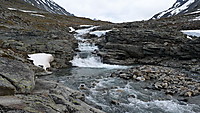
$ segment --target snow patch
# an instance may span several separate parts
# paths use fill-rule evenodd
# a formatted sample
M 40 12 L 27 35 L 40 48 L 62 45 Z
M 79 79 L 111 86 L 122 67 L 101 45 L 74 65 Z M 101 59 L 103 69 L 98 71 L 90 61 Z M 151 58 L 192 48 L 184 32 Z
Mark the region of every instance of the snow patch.
M 186 3 L 179 7 L 174 9 L 171 13 L 173 15 L 175 15 L 188 8 L 190 4 L 191 4 L 196 0 L 188 0 Z
M 44 15 L 36 14 L 30 14 L 33 16 L 44 17 L 46 17 Z
M 191 14 L 195 14 L 200 13 L 199 9 L 198 11 L 190 12 L 192 13 L 188 13 L 185 15 Z
M 200 16 L 199 16 L 195 18 L 190 20 L 191 21 L 196 21 L 200 20 Z
M 107 30 L 103 31 L 94 31 L 89 33 L 92 34 L 93 34 L 99 37 L 106 34 L 108 32 L 113 31 L 111 30 Z
M 18 9 L 12 8 L 8 8 L 9 10 L 16 11 Z
M 37 11 L 24 10 L 18 9 L 20 11 L 26 13 L 37 13 Z
M 180 32 L 182 32 L 187 35 L 189 36 L 193 36 L 200 37 L 200 30 L 183 30 Z
M 168 13 L 169 13 L 171 14 L 167 17 L 173 16 L 171 15 L 176 15 L 185 10 L 193 3 L 194 3 L 195 0 L 188 0 L 187 2 L 182 5 L 181 6 L 180 2 L 178 2 L 174 5 L 175 6 L 167 10 L 162 12 L 159 14 L 158 13 L 157 19 L 161 18 L 163 16 Z
M 50 61 L 51 63 L 54 59 L 54 58 L 51 54 L 41 53 L 38 53 L 34 54 L 29 54 L 28 57 L 31 57 L 27 59 L 32 60 L 34 65 L 40 67 L 42 67 L 46 72 L 47 70 L 45 69 L 50 68 Z
M 10 10 L 15 11 L 19 11 L 27 13 L 37 13 L 37 11 L 24 10 L 20 9 L 12 8 L 7 8 Z
M 73 27 L 69 27 L 70 31 L 68 32 L 72 32 L 76 31 Z
M 92 27 L 94 25 L 80 25 L 80 27 Z

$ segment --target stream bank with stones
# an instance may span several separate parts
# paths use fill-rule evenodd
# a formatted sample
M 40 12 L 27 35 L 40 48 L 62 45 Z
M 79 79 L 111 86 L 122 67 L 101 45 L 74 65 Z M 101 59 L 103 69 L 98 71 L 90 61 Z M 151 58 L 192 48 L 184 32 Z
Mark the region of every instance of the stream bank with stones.
M 132 113 L 136 112 L 147 113 L 159 112 L 166 113 L 183 113 L 181 112 L 190 113 L 195 113 L 200 112 L 199 99 L 199 81 L 192 79 L 188 77 L 187 72 L 183 72 L 183 70 L 174 69 L 166 67 L 146 65 L 135 65 L 131 68 L 126 66 L 112 65 L 102 63 L 101 58 L 95 54 L 98 48 L 94 47 L 94 44 L 84 44 L 92 41 L 86 37 L 81 37 L 95 30 L 94 28 L 85 28 L 81 30 L 80 29 L 79 34 L 82 30 L 82 35 L 76 35 L 79 40 L 79 47 L 86 48 L 79 51 L 72 62 L 76 63 L 75 67 L 70 68 L 66 69 L 62 69 L 58 70 L 51 75 L 47 77 L 42 77 L 43 79 L 54 80 L 67 86 L 85 93 L 85 102 L 99 109 L 109 113 Z M 94 60 L 87 60 L 92 58 Z M 84 57 L 79 55 L 83 55 L 84 52 Z

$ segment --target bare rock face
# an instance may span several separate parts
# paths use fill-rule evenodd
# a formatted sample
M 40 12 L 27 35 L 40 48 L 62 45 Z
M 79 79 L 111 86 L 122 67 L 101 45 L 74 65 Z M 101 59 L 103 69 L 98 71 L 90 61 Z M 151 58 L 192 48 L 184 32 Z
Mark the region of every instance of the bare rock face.
M 18 61 L 11 59 L 0 57 L 0 79 L 1 83 L 0 84 L 0 95 L 14 95 L 16 93 L 30 93 L 34 87 L 35 85 L 34 76 L 34 72 L 25 64 L 19 61 Z
M 118 25 L 113 26 L 116 30 L 111 31 L 107 33 L 102 37 L 102 41 L 99 44 L 100 50 L 99 55 L 103 57 L 103 62 L 105 63 L 125 65 L 142 64 L 159 65 L 180 68 L 184 68 L 188 70 L 192 70 L 194 72 L 200 73 L 199 68 L 199 60 L 200 42 L 199 38 L 189 39 L 177 29 L 170 28 L 172 27 L 164 24 L 169 24 L 168 21 L 169 20 L 163 21 L 150 20 L 145 22 L 140 22 L 126 23 Z M 194 25 L 187 24 L 188 28 Z M 174 23 L 179 23 L 179 21 L 174 21 Z

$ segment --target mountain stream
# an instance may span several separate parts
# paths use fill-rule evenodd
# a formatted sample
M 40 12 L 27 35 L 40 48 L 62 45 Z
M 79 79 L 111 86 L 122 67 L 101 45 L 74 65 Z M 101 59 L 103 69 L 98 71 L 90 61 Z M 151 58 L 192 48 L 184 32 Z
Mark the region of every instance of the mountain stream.
M 89 26 L 91 27 L 79 29 L 74 32 L 76 32 L 75 36 L 78 41 L 78 47 L 79 51 L 71 62 L 73 66 L 72 68 L 62 69 L 55 72 L 50 76 L 48 78 L 63 84 L 70 88 L 78 90 L 86 94 L 86 103 L 102 110 L 108 113 L 195 113 L 200 111 L 200 107 L 196 105 L 184 103 L 170 97 L 166 97 L 166 95 L 158 91 L 152 91 L 148 89 L 143 88 L 146 83 L 144 82 L 137 82 L 129 80 L 125 80 L 120 78 L 111 78 L 110 75 L 113 72 L 119 69 L 130 68 L 127 66 L 111 65 L 102 63 L 101 58 L 95 54 L 95 51 L 98 50 L 98 47 L 88 39 L 84 38 L 83 35 L 89 33 L 99 36 L 103 35 L 108 32 L 112 30 L 100 31 L 91 31 L 97 26 Z

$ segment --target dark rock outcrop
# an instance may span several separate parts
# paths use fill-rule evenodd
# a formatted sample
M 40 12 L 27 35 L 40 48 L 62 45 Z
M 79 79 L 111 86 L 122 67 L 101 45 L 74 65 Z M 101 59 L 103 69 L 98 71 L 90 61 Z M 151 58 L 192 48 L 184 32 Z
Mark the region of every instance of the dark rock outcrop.
M 77 91 L 73 90 L 61 85 L 54 82 L 41 80 L 42 79 L 37 79 L 36 82 L 36 86 L 32 93 L 28 95 L 24 95 L 20 94 L 13 96 L 0 96 L 0 106 L 1 112 L 6 112 L 25 113 L 37 113 L 41 112 L 48 113 L 96 113 L 105 113 L 92 107 L 84 103 L 84 94 L 81 93 Z
M 0 89 L 0 94 L 1 96 L 8 95 L 13 95 L 17 93 L 30 93 L 33 89 L 35 87 L 35 83 L 34 78 L 35 77 L 34 73 L 29 67 L 29 66 L 21 62 L 11 59 L 0 57 L 0 82 L 1 80 Z
M 114 30 L 107 33 L 106 34 L 98 44 L 100 48 L 99 55 L 103 57 L 103 61 L 106 63 L 115 64 L 125 65 L 140 64 L 144 64 L 159 65 L 180 68 L 184 68 L 188 70 L 195 70 L 195 72 L 200 73 L 199 68 L 199 60 L 200 62 L 199 55 L 200 46 L 199 38 L 188 39 L 186 35 L 182 34 L 177 28 L 171 28 L 171 26 L 164 26 L 168 22 L 158 21 L 151 20 L 144 22 L 137 22 L 125 24 L 117 25 L 113 26 Z M 187 24 L 188 26 L 193 25 Z M 173 22 L 176 23 L 176 21 Z

